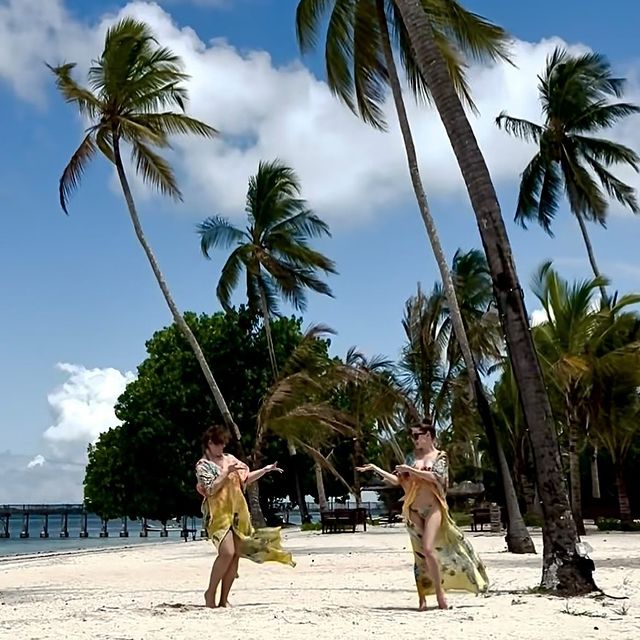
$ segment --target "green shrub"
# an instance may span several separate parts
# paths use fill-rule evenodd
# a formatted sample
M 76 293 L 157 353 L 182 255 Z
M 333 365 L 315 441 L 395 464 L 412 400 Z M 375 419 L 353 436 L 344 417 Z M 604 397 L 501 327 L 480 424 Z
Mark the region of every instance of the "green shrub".
M 303 523 L 301 526 L 301 531 L 318 531 L 322 529 L 322 526 L 320 522 L 312 522 L 308 523 Z
M 466 527 L 470 526 L 472 522 L 472 518 L 471 514 L 467 513 L 459 512 L 452 512 L 451 516 L 458 527 Z
M 542 517 L 537 514 L 533 513 L 524 513 L 523 518 L 524 522 L 527 527 L 542 527 L 543 523 Z
M 621 520 L 612 518 L 598 518 L 596 521 L 596 525 L 600 531 L 640 531 L 640 520 L 636 520 L 629 522 L 622 522 Z

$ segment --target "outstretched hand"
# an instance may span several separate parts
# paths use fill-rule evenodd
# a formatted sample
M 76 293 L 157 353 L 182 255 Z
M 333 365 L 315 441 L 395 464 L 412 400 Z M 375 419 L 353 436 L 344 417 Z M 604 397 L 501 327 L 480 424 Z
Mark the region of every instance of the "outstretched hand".
M 273 463 L 264 467 L 265 474 L 266 473 L 274 472 L 283 473 L 283 469 L 279 468 L 277 462 Z
M 363 473 L 367 472 L 375 470 L 374 469 L 374 465 L 370 463 L 364 464 L 366 465 L 356 467 L 356 471 Z

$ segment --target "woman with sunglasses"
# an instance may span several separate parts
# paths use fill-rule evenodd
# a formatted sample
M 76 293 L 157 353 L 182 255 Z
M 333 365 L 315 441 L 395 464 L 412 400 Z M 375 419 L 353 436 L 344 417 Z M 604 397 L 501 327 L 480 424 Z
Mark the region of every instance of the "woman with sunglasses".
M 410 537 L 415 561 L 414 570 L 419 599 L 419 610 L 426 611 L 426 596 L 435 593 L 439 609 L 448 609 L 444 591 L 455 590 L 466 590 L 477 594 L 488 590 L 488 580 L 485 568 L 472 547 L 450 517 L 446 501 L 446 493 L 448 486 L 448 461 L 446 453 L 437 449 L 435 445 L 435 428 L 427 419 L 410 426 L 415 451 L 408 456 L 404 463 L 396 467 L 394 475 L 372 464 L 357 468 L 359 472 L 372 471 L 390 484 L 401 487 L 404 491 L 403 517 Z
M 251 523 L 248 506 L 243 493 L 246 486 L 258 480 L 269 472 L 283 472 L 275 463 L 254 471 L 232 455 L 223 452 L 229 438 L 223 427 L 213 426 L 202 435 L 203 456 L 196 465 L 197 490 L 203 497 L 202 512 L 207 534 L 218 550 L 211 572 L 208 588 L 204 595 L 206 607 L 216 608 L 216 591 L 221 583 L 220 607 L 227 607 L 229 593 L 236 577 L 240 558 L 246 558 L 257 563 L 274 562 L 295 566 L 291 554 L 281 549 L 280 528 L 265 528 L 254 530 Z

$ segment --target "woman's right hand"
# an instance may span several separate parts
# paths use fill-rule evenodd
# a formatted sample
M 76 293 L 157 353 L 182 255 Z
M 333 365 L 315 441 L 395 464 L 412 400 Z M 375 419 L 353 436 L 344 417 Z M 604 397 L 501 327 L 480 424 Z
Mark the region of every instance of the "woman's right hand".
M 231 475 L 232 473 L 240 471 L 244 467 L 239 463 L 235 462 L 231 462 L 226 468 L 226 471 L 227 475 Z
M 366 465 L 356 467 L 356 471 L 363 473 L 371 471 L 374 471 L 374 465 L 370 463 L 364 464 Z

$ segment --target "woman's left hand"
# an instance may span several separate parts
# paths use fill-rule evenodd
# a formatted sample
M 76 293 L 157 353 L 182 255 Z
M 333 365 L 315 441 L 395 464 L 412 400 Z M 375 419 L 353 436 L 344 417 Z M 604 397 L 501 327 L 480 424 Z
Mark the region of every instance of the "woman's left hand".
M 275 463 L 265 466 L 264 469 L 265 473 L 275 472 L 282 473 L 284 473 L 282 469 L 278 467 L 278 463 L 276 461 Z

